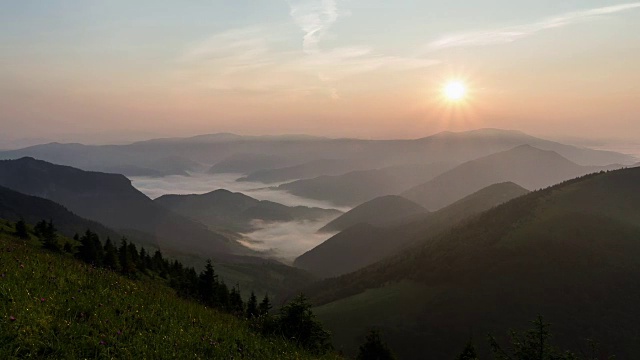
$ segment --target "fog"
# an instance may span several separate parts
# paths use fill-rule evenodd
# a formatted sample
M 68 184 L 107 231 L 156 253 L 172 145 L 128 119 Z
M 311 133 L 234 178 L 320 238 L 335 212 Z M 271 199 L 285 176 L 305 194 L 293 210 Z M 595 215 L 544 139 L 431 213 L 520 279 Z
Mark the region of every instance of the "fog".
M 256 221 L 255 225 L 261 228 L 251 233 L 243 234 L 247 238 L 242 243 L 246 246 L 255 250 L 264 252 L 266 255 L 281 259 L 285 262 L 292 262 L 295 258 L 318 245 L 334 235 L 326 233 L 319 234 L 315 232 L 321 227 L 325 225 L 329 221 L 308 221 L 281 223 L 264 223 Z
M 140 177 L 130 177 L 133 186 L 153 199 L 166 194 L 201 194 L 220 189 L 243 193 L 259 200 L 268 200 L 290 206 L 305 206 L 339 210 L 345 212 L 351 209 L 347 207 L 339 207 L 325 201 L 309 199 L 290 194 L 284 191 L 253 182 L 235 182 L 242 175 L 236 174 L 191 174 L 191 176 L 169 176 L 160 178 Z M 331 234 L 317 234 L 316 231 L 333 219 L 329 218 L 321 221 L 313 221 L 268 223 L 258 222 L 253 223 L 259 230 L 244 234 L 245 238 L 242 243 L 252 249 L 265 252 L 266 256 L 278 258 L 289 263 L 298 256 L 318 245 L 333 235 Z M 275 186 L 280 184 L 271 184 Z

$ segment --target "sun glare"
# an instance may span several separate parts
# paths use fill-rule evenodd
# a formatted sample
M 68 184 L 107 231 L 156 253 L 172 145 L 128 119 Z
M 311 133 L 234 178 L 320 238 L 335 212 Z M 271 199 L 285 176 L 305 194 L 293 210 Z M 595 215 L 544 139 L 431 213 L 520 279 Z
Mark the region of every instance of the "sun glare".
M 444 87 L 443 92 L 445 97 L 450 101 L 459 101 L 465 98 L 467 91 L 466 85 L 461 81 L 456 80 L 454 81 L 449 81 Z

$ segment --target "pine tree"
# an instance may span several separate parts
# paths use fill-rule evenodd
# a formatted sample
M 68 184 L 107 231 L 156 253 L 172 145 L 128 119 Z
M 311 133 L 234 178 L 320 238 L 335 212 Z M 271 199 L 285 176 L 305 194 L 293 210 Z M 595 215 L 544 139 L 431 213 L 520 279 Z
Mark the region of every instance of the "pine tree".
M 198 290 L 199 296 L 202 302 L 209 306 L 217 306 L 217 295 L 216 291 L 217 285 L 217 276 L 215 273 L 211 260 L 207 260 L 205 268 L 199 277 Z
M 272 307 L 268 294 L 265 294 L 265 295 L 259 306 L 258 311 L 259 315 L 262 316 L 267 316 L 272 308 Z
M 259 312 L 258 307 L 257 298 L 254 292 L 252 291 L 248 301 L 247 303 L 246 316 L 249 319 L 257 318 L 259 316 Z
M 148 255 L 143 246 L 140 250 L 138 262 L 136 263 L 136 267 L 142 272 L 146 273 L 147 265 L 147 259 Z
M 76 255 L 77 257 L 86 262 L 97 266 L 101 266 L 102 262 L 102 255 L 103 251 L 99 239 L 98 235 L 94 233 L 89 230 L 88 229 L 80 239 L 81 244 Z
M 46 249 L 54 251 L 60 251 L 59 246 L 57 240 L 57 230 L 54 225 L 51 219 L 47 224 L 43 220 L 42 234 L 41 232 L 42 237 L 43 245 Z
M 330 339 L 330 333 L 323 328 L 321 323 L 316 318 L 311 309 L 311 305 L 303 295 L 300 295 L 291 302 L 280 309 L 278 320 L 278 326 L 280 334 L 286 338 L 295 341 L 301 346 L 312 352 L 320 354 L 326 352 L 331 348 Z
M 359 360 L 391 360 L 396 359 L 392 352 L 388 347 L 381 339 L 380 334 L 378 330 L 371 330 L 367 335 L 364 343 L 360 346 L 358 355 L 356 359 Z
M 104 265 L 105 267 L 114 271 L 120 271 L 120 268 L 118 252 L 116 248 L 113 244 L 110 238 L 107 238 L 104 247 L 105 258 L 104 259 Z
M 478 360 L 478 356 L 475 348 L 471 342 L 469 342 L 465 347 L 462 353 L 456 357 L 456 360 Z
M 118 250 L 119 259 L 121 272 L 126 275 L 134 274 L 135 270 L 135 266 L 133 262 L 131 257 L 130 248 L 125 237 L 121 239 L 121 244 Z
M 229 311 L 233 314 L 237 316 L 242 316 L 245 311 L 244 307 L 244 303 L 241 296 L 240 291 L 239 285 L 234 286 L 229 293 Z
M 29 236 L 26 223 L 23 218 L 19 218 L 21 219 L 19 221 L 15 223 L 15 230 L 14 235 L 19 238 L 22 239 L 27 239 L 30 237 Z

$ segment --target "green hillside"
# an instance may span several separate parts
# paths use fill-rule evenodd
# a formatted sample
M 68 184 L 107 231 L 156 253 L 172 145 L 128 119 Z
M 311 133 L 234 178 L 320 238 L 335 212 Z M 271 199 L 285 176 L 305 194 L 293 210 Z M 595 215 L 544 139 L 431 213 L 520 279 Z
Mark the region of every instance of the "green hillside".
M 587 338 L 597 339 L 602 345 L 603 353 L 613 353 L 623 358 L 634 358 L 640 351 L 640 312 L 636 305 L 640 299 L 640 189 L 640 169 L 635 168 L 590 175 L 523 196 L 484 213 L 436 237 L 425 237 L 421 244 L 393 258 L 339 278 L 325 281 L 310 290 L 319 305 L 316 312 L 334 334 L 334 344 L 352 353 L 370 327 L 375 326 L 384 331 L 389 344 L 405 359 L 453 358 L 459 348 L 472 338 L 480 344 L 488 333 L 503 334 L 507 329 L 520 327 L 539 313 L 552 323 L 560 346 L 577 351 L 585 348 Z
M 97 358 L 104 359 L 299 359 L 334 359 L 335 355 L 315 356 L 278 337 L 263 337 L 251 329 L 248 322 L 178 297 L 163 282 L 151 280 L 130 280 L 114 272 L 85 265 L 68 255 L 52 253 L 41 249 L 35 240 L 19 240 L 8 234 L 12 231 L 3 220 L 0 224 L 0 359 L 40 358 L 63 359 Z

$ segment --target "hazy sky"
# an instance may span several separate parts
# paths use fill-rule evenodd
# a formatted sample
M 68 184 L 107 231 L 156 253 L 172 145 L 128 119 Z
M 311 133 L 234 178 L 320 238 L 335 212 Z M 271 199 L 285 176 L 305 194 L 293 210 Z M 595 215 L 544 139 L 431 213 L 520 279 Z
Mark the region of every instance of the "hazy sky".
M 581 137 L 640 137 L 640 2 L 581 0 L 502 0 L 480 1 L 458 0 L 233 0 L 221 1 L 109 0 L 0 1 L 0 142 L 24 138 L 90 142 L 122 141 L 142 137 L 197 134 L 228 131 L 245 134 L 304 133 L 333 136 L 350 136 L 380 138 L 425 136 L 438 131 L 491 127 L 516 129 L 535 134 L 566 135 Z M 440 89 L 447 80 L 456 78 L 464 80 L 469 86 L 469 99 L 455 106 L 443 101 Z

